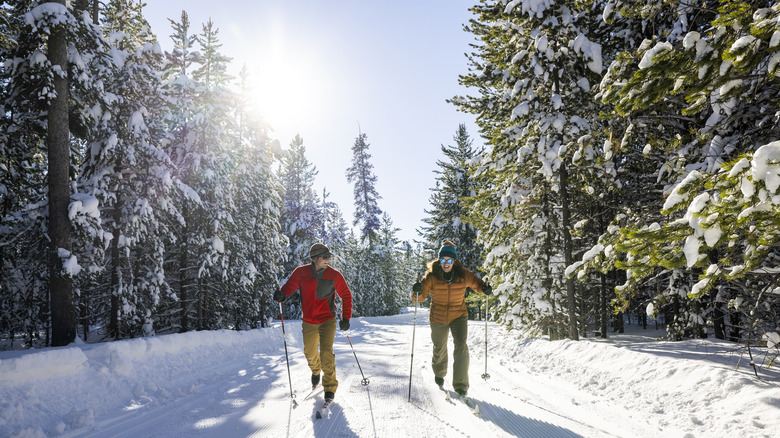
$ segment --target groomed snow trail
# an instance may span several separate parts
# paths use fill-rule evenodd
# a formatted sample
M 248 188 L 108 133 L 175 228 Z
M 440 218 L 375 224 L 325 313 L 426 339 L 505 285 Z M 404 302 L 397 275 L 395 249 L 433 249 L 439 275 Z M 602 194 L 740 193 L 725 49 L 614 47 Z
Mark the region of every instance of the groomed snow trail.
M 488 359 L 489 379 L 484 380 L 484 322 L 472 321 L 469 327 L 471 399 L 480 407 L 478 416 L 454 396 L 449 402 L 436 385 L 430 366 L 431 344 L 427 310 L 418 311 L 411 396 L 408 402 L 413 313 L 381 318 L 354 318 L 348 332 L 364 374 L 371 382 L 366 386 L 360 384 L 363 378 L 344 332 L 337 332 L 335 346 L 339 384 L 335 400 L 319 420 L 314 417 L 324 401 L 321 390 L 308 400 L 310 372 L 302 352 L 300 321 L 285 322 L 296 406 L 292 403 L 280 328 L 278 346 L 260 345 L 257 352 L 249 357 L 225 360 L 198 374 L 188 391 L 166 400 L 140 399 L 129 402 L 122 414 L 110 413 L 104 418 L 96 417 L 92 426 L 66 432 L 67 437 L 279 437 L 393 437 L 397 436 L 444 437 L 651 437 L 657 434 L 657 425 L 605 400 L 596 399 L 565 382 L 534 375 L 517 363 L 505 358 Z M 452 390 L 450 376 L 446 376 L 445 388 Z M 503 329 L 490 324 L 490 332 Z

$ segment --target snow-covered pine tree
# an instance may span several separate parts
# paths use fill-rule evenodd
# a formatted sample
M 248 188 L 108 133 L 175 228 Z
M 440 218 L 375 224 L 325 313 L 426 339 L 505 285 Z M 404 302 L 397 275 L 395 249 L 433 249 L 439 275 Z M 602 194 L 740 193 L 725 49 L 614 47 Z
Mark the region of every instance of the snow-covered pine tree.
M 563 274 L 583 246 L 572 239 L 573 224 L 587 211 L 581 200 L 592 190 L 578 174 L 594 173 L 599 144 L 598 106 L 592 99 L 591 86 L 599 80 L 602 68 L 601 46 L 588 37 L 600 16 L 588 5 L 570 1 L 532 2 L 484 1 L 472 9 L 477 16 L 467 29 L 481 39 L 481 45 L 473 45 L 477 50 L 469 59 L 471 73 L 461 78 L 462 83 L 479 91 L 480 97 L 456 98 L 452 101 L 463 110 L 477 114 L 483 137 L 489 139 L 490 150 L 480 158 L 473 174 L 480 188 L 469 207 L 473 216 L 468 219 L 480 230 L 480 244 L 492 250 L 486 255 L 485 268 L 502 299 L 505 323 L 520 323 L 532 329 L 549 332 L 553 338 L 564 334 L 578 340 L 578 298 L 574 281 Z
M 234 154 L 241 158 L 231 175 L 234 200 L 237 208 L 233 215 L 234 222 L 231 228 L 231 236 L 226 243 L 226 252 L 230 254 L 231 278 L 229 282 L 236 289 L 222 298 L 223 304 L 233 316 L 229 322 L 235 329 L 265 327 L 267 320 L 278 310 L 272 299 L 273 292 L 279 287 L 278 279 L 282 272 L 287 242 L 281 232 L 280 220 L 283 207 L 280 188 L 273 167 L 279 142 L 271 141 L 267 133 L 267 127 L 252 115 L 247 100 L 249 75 L 244 67 L 240 74 L 240 84 L 235 111 L 238 130 L 238 138 Z
M 629 270 L 629 280 L 620 291 L 628 298 L 651 280 L 666 277 L 669 285 L 654 297 L 650 310 L 682 309 L 669 320 L 671 338 L 703 334 L 702 326 L 707 320 L 714 326 L 716 336 L 724 337 L 726 307 L 747 311 L 757 306 L 755 290 L 774 287 L 772 278 L 750 261 L 755 255 L 763 263 L 776 257 L 771 250 L 763 255 L 761 248 L 772 248 L 773 226 L 756 227 L 759 218 L 732 212 L 731 207 L 753 212 L 750 205 L 760 205 L 772 188 L 754 199 L 752 190 L 736 193 L 734 179 L 741 175 L 747 186 L 761 185 L 765 176 L 746 177 L 743 163 L 765 169 L 766 160 L 758 150 L 766 154 L 778 137 L 776 100 L 769 97 L 777 94 L 776 68 L 780 58 L 776 54 L 780 39 L 775 25 L 779 5 L 762 2 L 713 2 L 676 6 L 653 1 L 649 8 L 657 15 L 675 18 L 678 24 L 665 33 L 661 27 L 647 38 L 634 54 L 625 54 L 615 61 L 603 85 L 605 99 L 615 103 L 620 112 L 636 120 L 653 120 L 659 140 L 646 146 L 668 151 L 670 158 L 658 174 L 659 179 L 671 174 L 671 183 L 666 186 L 667 201 L 661 209 L 671 216 L 655 221 L 633 216 L 602 243 L 604 261 L 614 264 L 628 254 L 624 267 Z M 732 313 L 731 325 L 739 327 L 740 313 Z M 752 270 L 735 269 L 735 265 L 756 267 Z M 621 14 L 632 17 L 630 4 Z M 736 238 L 742 235 L 754 236 L 757 240 Z
M 0 329 L 11 337 L 12 345 L 16 335 L 23 335 L 22 346 L 30 347 L 43 336 L 48 345 L 47 286 L 47 264 L 48 244 L 45 233 L 47 225 L 45 177 L 47 164 L 45 144 L 46 134 L 44 117 L 49 99 L 40 93 L 51 79 L 46 62 L 33 62 L 45 52 L 40 32 L 30 32 L 25 23 L 25 16 L 32 8 L 32 1 L 19 1 L 6 8 L 0 8 L 0 61 L 12 63 L 13 68 L 0 68 L 0 90 L 2 94 L 0 121 Z
M 621 192 L 617 206 L 619 211 L 609 229 L 615 230 L 615 225 L 633 224 L 640 226 L 663 220 L 660 212 L 664 197 L 684 173 L 690 156 L 697 154 L 698 147 L 689 147 L 697 142 L 696 130 L 706 122 L 706 114 L 681 115 L 681 109 L 687 105 L 684 100 L 676 98 L 656 100 L 666 85 L 662 74 L 654 76 L 653 85 L 637 95 L 634 102 L 644 101 L 650 105 L 627 109 L 628 100 L 617 97 L 622 85 L 617 80 L 634 81 L 630 77 L 639 60 L 646 62 L 643 58 L 652 41 L 673 41 L 686 31 L 708 25 L 709 6 L 676 5 L 653 2 L 642 3 L 641 12 L 636 1 L 608 3 L 602 16 L 614 31 L 604 35 L 610 50 L 611 64 L 601 84 L 599 97 L 603 102 L 615 106 L 617 110 L 604 112 L 611 115 L 611 132 L 620 140 L 613 145 L 616 162 L 621 163 Z M 686 300 L 681 303 L 678 298 L 694 280 L 690 273 L 661 269 L 632 294 L 622 288 L 618 290 L 618 308 L 644 313 L 644 308 L 652 297 L 660 297 L 671 304 L 662 307 L 667 321 L 687 321 L 693 316 Z M 611 232 L 606 232 L 601 246 L 615 248 L 609 244 Z M 605 264 L 604 270 L 616 265 Z M 619 252 L 610 254 L 619 257 Z
M 377 178 L 373 171 L 373 165 L 370 161 L 371 156 L 368 151 L 370 145 L 367 141 L 367 135 L 361 132 L 356 138 L 352 148 L 353 156 L 351 165 L 346 172 L 347 181 L 354 184 L 353 193 L 355 210 L 353 226 L 360 226 L 360 238 L 371 246 L 376 233 L 380 226 L 382 210 L 378 207 L 378 201 L 381 197 L 376 190 Z
M 32 186 L 17 188 L 33 196 L 24 200 L 28 206 L 14 214 L 12 224 L 17 227 L 32 216 L 40 215 L 43 226 L 32 230 L 27 226 L 17 229 L 23 234 L 33 231 L 25 252 L 50 264 L 48 275 L 40 275 L 47 270 L 36 269 L 34 286 L 19 284 L 12 290 L 24 289 L 25 293 L 52 288 L 51 303 L 46 299 L 28 301 L 54 310 L 50 316 L 38 312 L 38 320 L 52 320 L 52 344 L 61 345 L 71 342 L 75 336 L 76 321 L 72 282 L 82 269 L 78 245 L 71 247 L 73 229 L 85 225 L 100 237 L 99 223 L 94 216 L 90 218 L 81 215 L 79 207 L 86 199 L 79 196 L 71 198 L 72 183 L 70 175 L 76 175 L 75 164 L 79 157 L 72 153 L 87 136 L 91 126 L 91 110 L 96 103 L 102 84 L 97 78 L 97 69 L 110 64 L 100 29 L 91 22 L 90 16 L 77 8 L 70 9 L 63 3 L 44 3 L 20 1 L 10 11 L 8 30 L 20 33 L 13 39 L 17 42 L 3 54 L 5 61 L 13 64 L 4 83 L 4 114 L 11 116 L 9 128 L 12 158 L 7 169 L 12 175 L 22 167 L 27 172 L 35 169 L 30 160 L 15 152 L 18 147 L 29 148 L 33 160 L 48 168 L 43 175 L 30 175 L 26 182 L 43 181 L 44 174 L 51 188 L 47 191 L 28 191 Z M 55 248 L 35 254 L 35 242 L 47 234 Z M 59 213 L 50 215 L 38 209 L 47 207 Z M 23 242 L 22 236 L 18 234 L 10 242 Z M 57 50 L 46 48 L 57 43 Z M 18 140 L 24 140 L 21 145 L 12 144 Z
M 477 232 L 474 226 L 463 220 L 468 216 L 463 200 L 474 195 L 476 188 L 469 175 L 471 161 L 480 151 L 474 151 L 473 142 L 468 133 L 465 124 L 460 124 L 453 137 L 454 145 L 446 146 L 442 145 L 441 149 L 447 161 L 437 160 L 438 169 L 433 172 L 438 176 L 430 197 L 431 210 L 426 210 L 427 217 L 422 220 L 427 225 L 420 228 L 418 232 L 422 238 L 427 252 L 434 258 L 443 241 L 449 240 L 457 244 L 459 260 L 470 270 L 475 270 L 482 265 L 482 247 L 476 242 Z M 469 318 L 476 319 L 479 303 L 468 300 Z
M 82 321 L 86 337 L 88 320 L 95 320 L 98 315 L 108 315 L 107 335 L 113 338 L 153 335 L 157 307 L 171 292 L 164 275 L 164 257 L 166 246 L 171 240 L 168 225 L 177 214 L 171 197 L 173 165 L 163 149 L 166 135 L 161 124 L 166 102 L 160 72 L 162 53 L 141 13 L 141 3 L 131 0 L 111 0 L 102 11 L 102 22 L 106 40 L 110 42 L 116 62 L 96 73 L 103 86 L 99 103 L 91 109 L 94 125 L 89 137 L 82 166 L 79 190 L 99 200 L 104 233 L 111 234 L 109 247 L 104 260 L 102 248 L 95 246 L 83 248 L 83 257 L 91 262 L 90 275 L 81 280 L 80 308 L 84 311 Z M 90 236 L 83 236 L 82 241 L 87 244 Z
M 201 87 L 196 101 L 197 115 L 191 124 L 196 135 L 192 152 L 199 154 L 198 161 L 193 170 L 191 187 L 197 191 L 202 203 L 195 223 L 189 223 L 198 227 L 197 235 L 200 246 L 198 257 L 196 314 L 198 322 L 197 329 L 213 329 L 227 326 L 233 319 L 231 314 L 223 312 L 223 299 L 230 296 L 238 285 L 231 282 L 229 254 L 225 250 L 226 241 L 234 235 L 235 225 L 233 218 L 236 207 L 233 203 L 230 173 L 235 168 L 240 157 L 235 154 L 237 136 L 235 132 L 232 107 L 235 95 L 227 88 L 232 78 L 227 73 L 227 63 L 231 60 L 220 53 L 219 30 L 211 20 L 203 24 L 201 32 L 195 38 L 201 48 L 199 64 L 192 74 L 192 78 Z
M 348 284 L 352 293 L 353 303 L 353 317 L 366 316 L 366 305 L 370 305 L 360 291 L 365 290 L 364 283 L 369 281 L 364 261 L 367 256 L 367 248 L 361 244 L 359 239 L 352 234 L 347 241 L 339 248 L 338 257 L 330 263 L 341 272 Z
M 346 243 L 349 237 L 349 227 L 344 218 L 341 210 L 337 204 L 328 200 L 330 193 L 324 188 L 322 194 L 321 205 L 320 207 L 323 220 L 320 226 L 317 239 L 328 245 L 333 250 L 339 246 Z
M 290 142 L 290 148 L 282 155 L 280 175 L 280 179 L 283 189 L 283 201 L 284 205 L 281 222 L 283 234 L 288 237 L 287 260 L 284 266 L 284 276 L 289 276 L 296 267 L 300 265 L 310 263 L 309 250 L 311 246 L 318 241 L 317 236 L 323 220 L 320 208 L 320 202 L 314 189 L 314 181 L 317 174 L 316 167 L 306 158 L 306 149 L 302 138 L 298 135 Z M 297 318 L 301 317 L 300 302 L 297 294 L 294 299 L 287 301 L 285 315 L 291 318 Z
M 180 213 L 175 229 L 175 242 L 166 253 L 166 271 L 177 298 L 174 303 L 167 303 L 161 310 L 164 315 L 171 315 L 164 329 L 183 332 L 193 329 L 192 320 L 197 293 L 198 260 L 202 243 L 198 225 L 198 212 L 202 207 L 203 203 L 197 191 L 193 188 L 197 183 L 201 154 L 196 148 L 197 132 L 192 125 L 199 114 L 195 104 L 200 87 L 191 77 L 192 71 L 200 60 L 200 55 L 195 49 L 196 37 L 191 34 L 188 15 L 183 10 L 180 23 L 169 18 L 173 31 L 170 37 L 173 43 L 173 51 L 164 53 L 167 61 L 163 74 L 164 83 L 170 98 L 164 119 L 167 132 L 171 138 L 166 150 L 176 167 L 176 172 L 173 177 L 179 192 L 176 203 L 176 208 Z
M 53 346 L 64 346 L 74 341 L 76 336 L 76 323 L 73 293 L 72 276 L 66 269 L 65 262 L 72 257 L 71 232 L 68 209 L 71 191 L 70 166 L 71 162 L 70 145 L 69 110 L 70 90 L 68 60 L 68 44 L 73 41 L 67 28 L 75 23 L 75 19 L 65 7 L 65 0 L 57 0 L 51 3 L 59 8 L 43 6 L 32 11 L 33 16 L 40 12 L 40 26 L 49 28 L 46 54 L 52 72 L 51 83 L 51 93 L 47 115 L 47 127 L 46 146 L 48 154 L 47 178 L 48 182 L 48 234 L 51 246 L 48 253 L 49 265 L 49 294 L 51 321 L 51 342 Z
M 408 301 L 408 290 L 413 281 L 410 277 L 408 271 L 404 270 L 404 263 L 405 259 L 403 249 L 397 235 L 399 228 L 395 227 L 389 215 L 385 212 L 382 216 L 382 221 L 377 233 L 377 245 L 373 253 L 377 258 L 378 269 L 375 273 L 376 279 L 374 308 L 369 314 L 373 316 L 394 315 L 399 313 L 401 309 Z
M 320 202 L 313 187 L 315 178 L 318 172 L 315 166 L 308 160 L 303 139 L 297 134 L 289 145 L 290 147 L 282 157 L 282 167 L 280 171 L 280 177 L 283 188 L 283 197 L 285 208 L 282 215 L 283 219 L 282 226 L 283 233 L 288 237 L 290 244 L 288 250 L 288 259 L 285 265 L 285 272 L 290 273 L 298 266 L 310 262 L 309 249 L 316 242 L 320 225 L 322 221 L 321 212 L 319 208 Z
M 475 151 L 465 124 L 460 124 L 453 138 L 455 145 L 446 146 L 442 145 L 441 149 L 447 161 L 437 160 L 438 169 L 433 172 L 438 175 L 436 187 L 431 189 L 430 210 L 426 210 L 427 217 L 422 220 L 427 225 L 420 228 L 417 233 L 424 239 L 425 247 L 434 254 L 445 240 L 453 241 L 458 246 L 458 257 L 464 265 L 472 269 L 482 265 L 482 249 L 476 242 L 476 230 L 472 225 L 463 221 L 466 212 L 461 201 L 475 193 L 475 187 L 469 176 L 471 160 L 482 151 Z
M 361 316 L 381 315 L 385 308 L 383 297 L 387 284 L 381 276 L 383 269 L 388 267 L 382 264 L 390 257 L 391 252 L 384 243 L 380 244 L 378 234 L 382 224 L 382 212 L 377 203 L 381 197 L 376 190 L 377 178 L 373 171 L 373 165 L 370 161 L 369 144 L 365 133 L 359 132 L 352 147 L 353 156 L 351 165 L 346 172 L 347 181 L 354 184 L 353 193 L 355 210 L 353 225 L 359 227 L 359 234 L 349 253 L 353 267 L 355 279 L 352 283 L 353 303 Z

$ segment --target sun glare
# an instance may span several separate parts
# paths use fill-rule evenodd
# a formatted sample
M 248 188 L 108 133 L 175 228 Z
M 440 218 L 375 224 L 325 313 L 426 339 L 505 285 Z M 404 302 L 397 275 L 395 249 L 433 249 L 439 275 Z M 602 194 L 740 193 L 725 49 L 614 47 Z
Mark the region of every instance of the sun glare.
M 302 126 L 311 119 L 322 100 L 322 78 L 318 73 L 317 58 L 301 50 L 286 50 L 284 45 L 276 44 L 266 55 L 256 56 L 250 70 L 252 87 L 252 106 L 271 127 L 276 135 L 293 136 L 297 126 Z

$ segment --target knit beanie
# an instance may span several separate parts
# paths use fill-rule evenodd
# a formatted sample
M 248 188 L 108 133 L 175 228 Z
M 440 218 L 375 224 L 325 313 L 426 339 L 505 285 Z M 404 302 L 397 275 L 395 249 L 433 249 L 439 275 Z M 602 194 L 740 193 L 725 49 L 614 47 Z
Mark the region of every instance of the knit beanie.
M 456 260 L 457 256 L 456 248 L 455 244 L 449 241 L 444 241 L 438 253 L 439 258 L 445 257 L 449 257 Z
M 311 246 L 309 254 L 311 258 L 320 257 L 329 257 L 332 255 L 328 247 L 321 243 L 317 243 Z

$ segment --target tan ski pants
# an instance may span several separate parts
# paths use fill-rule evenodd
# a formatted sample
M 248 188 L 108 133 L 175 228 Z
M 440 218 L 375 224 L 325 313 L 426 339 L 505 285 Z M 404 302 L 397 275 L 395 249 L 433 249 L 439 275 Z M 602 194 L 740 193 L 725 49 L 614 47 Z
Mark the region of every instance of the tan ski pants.
M 338 382 L 336 378 L 335 359 L 335 355 L 333 351 L 333 347 L 337 324 L 337 320 L 334 318 L 319 324 L 310 324 L 306 322 L 302 322 L 302 326 L 304 349 L 304 353 L 311 371 L 313 375 L 319 375 L 322 371 L 322 385 L 325 392 L 335 392 L 338 386 Z

